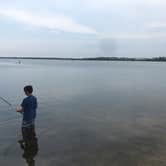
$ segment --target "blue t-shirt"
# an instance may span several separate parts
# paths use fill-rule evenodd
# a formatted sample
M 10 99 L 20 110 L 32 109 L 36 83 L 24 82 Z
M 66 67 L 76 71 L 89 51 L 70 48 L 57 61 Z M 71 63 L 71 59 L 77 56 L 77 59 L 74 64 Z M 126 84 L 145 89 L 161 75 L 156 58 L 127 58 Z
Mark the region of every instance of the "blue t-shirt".
M 35 96 L 31 95 L 32 96 L 29 96 L 25 98 L 24 99 L 21 105 L 22 106 L 24 110 L 23 115 L 23 121 L 30 121 L 35 119 L 36 117 L 37 102 L 37 100 Z

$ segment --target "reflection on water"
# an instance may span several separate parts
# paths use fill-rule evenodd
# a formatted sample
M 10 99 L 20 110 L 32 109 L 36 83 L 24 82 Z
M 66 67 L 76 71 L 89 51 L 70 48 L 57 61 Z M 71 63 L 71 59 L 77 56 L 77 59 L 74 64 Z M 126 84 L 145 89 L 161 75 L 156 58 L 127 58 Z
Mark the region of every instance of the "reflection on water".
M 22 131 L 24 141 L 19 140 L 18 143 L 19 141 L 20 146 L 23 151 L 22 157 L 25 159 L 28 165 L 29 166 L 35 166 L 35 156 L 37 155 L 38 151 L 38 141 L 35 130 L 35 127 L 31 127 L 33 128 L 24 128 Z

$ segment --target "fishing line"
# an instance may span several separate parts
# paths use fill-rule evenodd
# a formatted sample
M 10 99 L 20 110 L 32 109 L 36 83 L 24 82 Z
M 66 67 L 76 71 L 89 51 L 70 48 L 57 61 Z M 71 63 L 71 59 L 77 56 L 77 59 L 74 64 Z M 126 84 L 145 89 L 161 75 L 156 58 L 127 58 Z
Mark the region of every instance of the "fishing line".
M 12 117 L 10 117 L 10 118 L 4 121 L 0 121 L 0 128 L 7 124 L 13 124 L 10 122 L 16 121 L 20 118 L 16 118 L 16 116 Z M 9 110 L 14 110 L 15 109 L 13 105 L 13 103 L 12 105 L 9 101 L 2 97 L 0 97 L 0 100 L 7 104 L 9 106 Z

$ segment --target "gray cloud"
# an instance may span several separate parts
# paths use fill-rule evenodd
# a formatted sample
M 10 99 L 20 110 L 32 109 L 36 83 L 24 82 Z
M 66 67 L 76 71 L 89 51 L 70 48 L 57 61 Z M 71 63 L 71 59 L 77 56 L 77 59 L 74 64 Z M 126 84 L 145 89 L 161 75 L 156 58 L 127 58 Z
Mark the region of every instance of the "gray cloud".
M 113 38 L 103 38 L 99 40 L 99 47 L 103 55 L 104 54 L 106 56 L 110 56 L 108 55 L 112 56 L 113 55 L 114 56 L 116 52 L 117 47 L 116 42 L 117 41 Z

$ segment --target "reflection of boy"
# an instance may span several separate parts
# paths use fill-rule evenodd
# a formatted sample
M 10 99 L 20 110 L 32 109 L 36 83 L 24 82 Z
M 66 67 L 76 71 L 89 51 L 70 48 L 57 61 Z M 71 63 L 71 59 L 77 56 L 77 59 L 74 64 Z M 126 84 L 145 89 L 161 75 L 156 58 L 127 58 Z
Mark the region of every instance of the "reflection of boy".
M 22 156 L 22 157 L 26 159 L 26 161 L 28 164 L 28 166 L 35 166 L 35 159 L 34 159 L 38 152 L 38 142 L 37 138 L 34 138 L 33 136 L 33 132 L 31 133 L 32 132 L 27 133 L 30 135 L 32 134 L 32 139 L 27 142 L 24 146 L 21 144 L 20 143 L 22 150 L 23 148 L 24 152 Z
M 34 129 L 36 114 L 37 105 L 37 101 L 36 97 L 32 95 L 33 89 L 34 88 L 30 85 L 26 86 L 24 88 L 25 95 L 27 96 L 22 102 L 21 107 L 16 109 L 16 111 L 21 113 L 23 114 L 22 129 L 23 140 L 19 140 L 23 143 L 24 142 L 26 142 L 26 140 L 28 136 L 28 134 L 27 136 L 29 130 L 34 131 L 33 134 L 34 132 L 34 136 L 35 138 L 35 133 Z
M 33 130 L 36 130 L 34 129 L 32 130 L 29 130 L 27 134 L 28 134 L 28 137 L 25 144 L 20 143 L 21 149 L 25 150 L 24 151 L 23 156 L 22 154 L 23 159 L 24 157 L 26 161 L 28 165 L 29 166 L 35 166 L 35 156 L 37 155 L 38 151 L 38 141 L 36 137 L 34 137 L 34 132 Z

